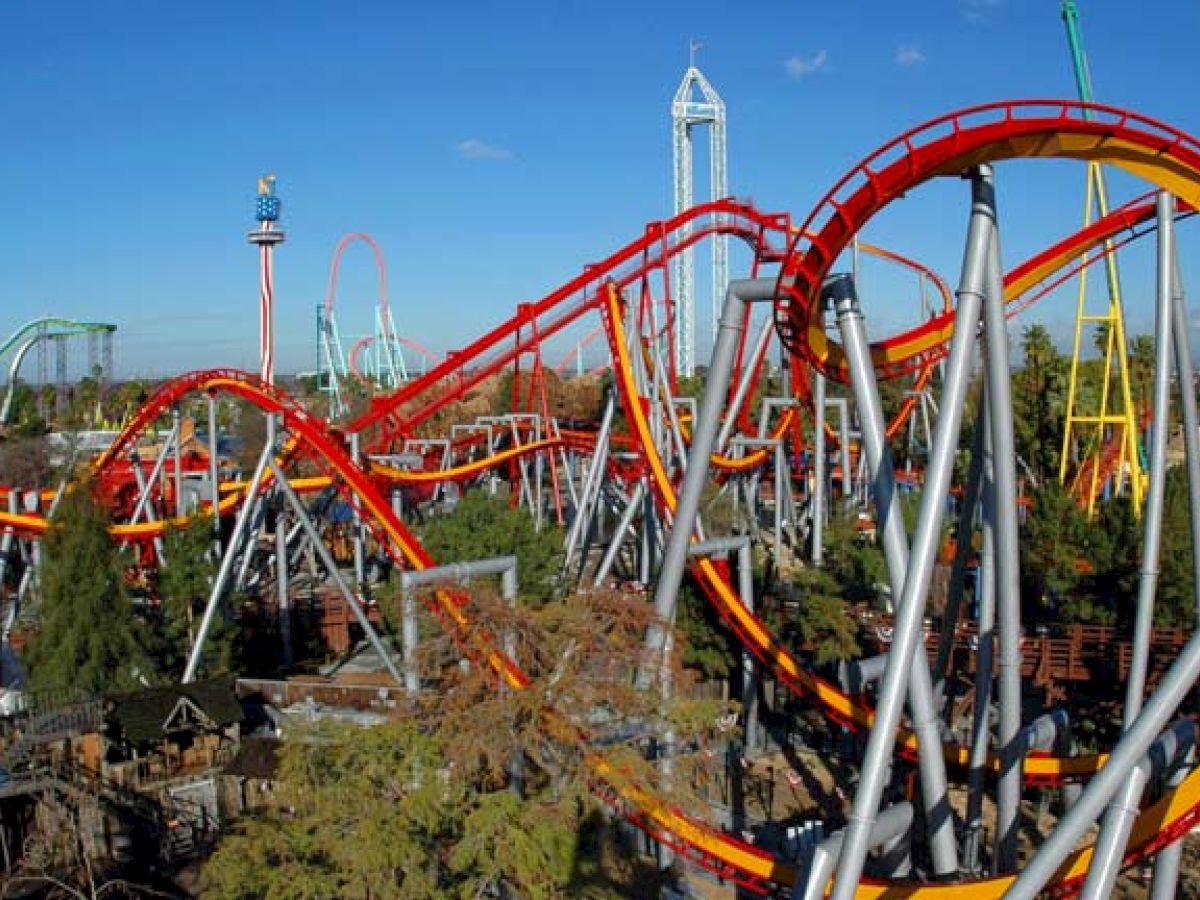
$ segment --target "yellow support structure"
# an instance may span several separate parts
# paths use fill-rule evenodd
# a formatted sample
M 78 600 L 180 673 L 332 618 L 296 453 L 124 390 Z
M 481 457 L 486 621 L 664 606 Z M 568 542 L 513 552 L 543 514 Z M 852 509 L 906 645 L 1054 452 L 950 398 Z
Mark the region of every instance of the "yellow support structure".
M 1111 241 L 1105 241 L 1104 251 L 1109 304 L 1106 314 L 1087 313 L 1086 257 L 1080 275 L 1066 416 L 1059 476 L 1061 482 L 1066 482 L 1073 444 L 1077 441 L 1083 450 L 1083 459 L 1093 460 L 1086 489 L 1086 506 L 1089 517 L 1093 516 L 1100 487 L 1100 465 L 1106 443 L 1106 432 L 1110 427 L 1109 441 L 1119 441 L 1119 455 L 1115 479 L 1117 492 L 1122 491 L 1127 481 L 1136 517 L 1140 517 L 1145 488 L 1145 478 L 1138 447 L 1137 415 L 1132 396 L 1127 343 L 1117 264 Z M 1082 337 L 1085 326 L 1093 323 L 1108 325 L 1098 409 L 1090 412 L 1081 410 L 1079 385 Z M 1084 226 L 1092 223 L 1094 209 L 1098 207 L 1100 218 L 1108 213 L 1108 202 L 1101 166 L 1089 162 L 1084 217 Z M 1110 409 L 1115 364 L 1119 395 Z
M 1114 491 L 1121 492 L 1127 480 L 1136 517 L 1140 518 L 1146 483 L 1139 452 L 1137 420 L 1130 384 L 1128 353 L 1118 272 L 1113 243 L 1106 240 L 1104 248 L 1109 305 L 1106 314 L 1094 315 L 1086 313 L 1086 288 L 1087 258 L 1083 258 L 1080 276 L 1073 349 L 1059 478 L 1065 484 L 1074 439 L 1080 442 L 1084 460 L 1092 460 L 1090 474 L 1082 466 L 1076 478 L 1088 473 L 1086 506 L 1089 517 L 1093 516 L 1100 483 L 1100 469 L 1106 446 L 1106 428 L 1115 429 L 1108 436 L 1111 442 L 1119 442 Z M 1082 333 L 1085 325 L 1092 323 L 1108 324 L 1099 405 L 1094 415 L 1079 411 L 1079 375 Z M 1092 102 L 1092 87 L 1074 0 L 1062 0 L 1062 11 L 1079 97 L 1085 102 Z M 1107 215 L 1109 208 L 1103 173 L 1099 163 L 1091 162 L 1088 167 L 1084 220 L 1085 227 L 1093 222 L 1093 206 L 1098 206 L 1100 217 Z M 1109 408 L 1115 352 L 1120 397 L 1114 409 Z

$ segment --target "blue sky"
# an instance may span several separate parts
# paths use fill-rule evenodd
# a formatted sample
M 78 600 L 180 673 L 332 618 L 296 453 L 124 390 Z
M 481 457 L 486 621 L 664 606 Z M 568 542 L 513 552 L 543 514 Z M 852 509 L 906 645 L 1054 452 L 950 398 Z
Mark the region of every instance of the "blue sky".
M 318 3 L 47 2 L 6 3 L 0 13 L 0 211 L 0 333 L 44 313 L 116 321 L 118 366 L 124 374 L 157 374 L 222 364 L 255 368 L 257 351 L 256 256 L 245 243 L 257 175 L 277 172 L 289 239 L 277 259 L 280 368 L 307 369 L 315 364 L 314 308 L 324 297 L 332 247 L 349 230 L 373 233 L 387 254 L 393 306 L 402 329 L 441 352 L 464 343 L 642 232 L 645 223 L 671 213 L 670 101 L 686 65 L 689 39 L 703 42 L 697 61 L 728 105 L 730 187 L 734 194 L 800 219 L 836 178 L 883 141 L 924 119 L 963 105 L 1013 97 L 1074 96 L 1057 0 L 924 0 L 901 3 L 698 2 Z M 1200 5 L 1193 0 L 1160 2 L 1152 15 L 1120 0 L 1079 2 L 1097 98 L 1159 117 L 1195 134 L 1200 130 L 1194 95 Z M 1083 169 L 1064 163 L 1022 163 L 999 170 L 1006 259 L 1014 262 L 1077 225 L 1082 201 Z M 934 188 L 879 222 L 867 236 L 927 261 L 955 282 L 965 210 L 952 185 Z M 368 330 L 375 278 L 367 251 L 358 247 L 345 255 L 338 314 L 344 335 Z M 1129 263 L 1131 331 L 1149 329 L 1149 246 Z M 1070 303 L 1064 298 L 1037 315 L 1060 336 L 1069 332 Z M 879 330 L 906 315 L 867 295 L 867 312 Z M 1195 257 L 1195 227 L 1184 226 L 1183 247 Z

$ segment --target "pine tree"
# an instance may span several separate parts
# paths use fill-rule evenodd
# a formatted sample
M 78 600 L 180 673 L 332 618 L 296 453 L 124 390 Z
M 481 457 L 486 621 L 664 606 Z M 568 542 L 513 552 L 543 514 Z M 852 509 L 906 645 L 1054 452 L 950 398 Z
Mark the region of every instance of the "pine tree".
M 1057 478 L 1061 455 L 1066 406 L 1066 393 L 1069 370 L 1068 360 L 1056 351 L 1049 333 L 1042 325 L 1034 324 L 1027 328 L 1023 337 L 1024 367 L 1013 374 L 1014 424 L 1017 454 L 1027 463 L 1042 485 Z
M 432 520 L 422 533 L 422 543 L 438 562 L 473 560 L 512 554 L 517 557 L 520 591 L 523 599 L 545 603 L 556 595 L 558 574 L 561 568 L 563 536 L 556 528 L 546 525 L 539 533 L 532 518 L 525 510 L 510 508 L 506 501 L 477 490 L 466 493 L 452 513 Z
M 711 746 L 723 703 L 687 698 L 692 679 L 675 665 L 670 676 L 679 693 L 666 705 L 657 692 L 637 690 L 633 678 L 651 612 L 643 598 L 598 592 L 587 596 L 571 594 L 558 603 L 513 608 L 491 590 L 476 589 L 470 607 L 495 633 L 512 633 L 522 667 L 533 681 L 525 691 L 498 691 L 482 665 L 461 669 L 456 662 L 438 668 L 438 690 L 421 697 L 406 717 L 369 728 L 328 722 L 290 738 L 280 747 L 277 791 L 272 808 L 233 825 L 203 869 L 200 886 L 205 896 L 263 900 L 340 897 L 362 900 L 454 900 L 483 897 L 547 898 L 656 896 L 643 873 L 618 871 L 619 862 L 594 840 L 601 803 L 590 791 L 596 779 L 578 722 L 586 721 L 593 740 L 610 728 L 618 741 L 604 745 L 610 777 L 628 783 L 653 784 L 654 766 L 641 758 L 635 742 L 625 743 L 619 723 L 644 723 L 661 717 L 672 725 L 682 746 Z M 676 781 L 666 801 L 683 808 L 698 809 L 701 804 L 691 789 L 706 755 L 687 752 L 676 759 Z M 519 785 L 509 779 L 517 754 L 523 761 Z M 547 714 L 547 698 L 553 698 L 555 714 Z
M 798 594 L 797 613 L 793 625 L 801 647 L 809 651 L 817 664 L 823 664 L 856 657 L 861 653 L 857 638 L 859 624 L 852 614 L 849 605 L 840 595 L 841 589 L 829 571 L 823 568 L 810 566 L 797 569 L 794 575 L 793 585 Z
M 181 678 L 202 617 L 217 567 L 209 554 L 212 537 L 212 520 L 210 516 L 201 516 L 194 519 L 184 527 L 169 527 L 164 538 L 164 564 L 158 572 L 159 617 L 161 621 L 156 653 L 159 669 L 165 677 L 175 681 Z M 211 676 L 229 672 L 233 662 L 236 628 L 223 609 L 214 614 L 201 662 L 203 674 Z
M 153 678 L 153 668 L 146 650 L 146 630 L 137 616 L 124 583 L 122 554 L 109 536 L 106 514 L 95 498 L 93 485 L 87 480 L 74 485 L 61 499 L 43 543 L 44 556 L 41 574 L 41 627 L 24 655 L 33 691 L 62 697 L 75 690 L 94 697 L 134 689 Z
M 709 680 L 726 678 L 739 663 L 741 652 L 739 644 L 712 605 L 702 596 L 698 594 L 689 579 L 685 579 L 679 591 L 676 624 L 681 637 L 682 662 L 685 667 L 695 670 L 702 679 Z

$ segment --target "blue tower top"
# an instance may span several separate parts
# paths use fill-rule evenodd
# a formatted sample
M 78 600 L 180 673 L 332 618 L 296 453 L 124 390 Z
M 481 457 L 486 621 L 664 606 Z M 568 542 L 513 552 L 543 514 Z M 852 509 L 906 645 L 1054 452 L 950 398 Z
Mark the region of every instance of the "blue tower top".
M 281 201 L 275 194 L 275 176 L 270 173 L 259 178 L 258 183 L 258 195 L 256 199 L 256 220 L 261 223 L 278 221 L 281 210 Z

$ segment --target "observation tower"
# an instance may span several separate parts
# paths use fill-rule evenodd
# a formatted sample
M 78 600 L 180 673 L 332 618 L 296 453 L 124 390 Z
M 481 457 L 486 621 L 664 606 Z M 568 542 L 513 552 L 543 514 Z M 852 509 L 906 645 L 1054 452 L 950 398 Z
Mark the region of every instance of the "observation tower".
M 709 131 L 710 197 L 715 200 L 727 196 L 725 109 L 723 101 L 695 64 L 694 55 L 698 45 L 691 45 L 691 60 L 672 103 L 673 141 L 674 211 L 676 215 L 694 205 L 694 185 L 692 131 L 696 126 L 707 126 Z M 694 252 L 689 248 L 679 255 L 674 264 L 674 286 L 677 372 L 680 376 L 690 377 L 694 374 L 696 350 L 695 334 Z M 719 233 L 712 240 L 712 307 L 711 326 L 714 339 L 728 278 L 727 238 Z M 691 227 L 689 223 L 680 238 L 685 242 Z
M 269 174 L 259 177 L 255 213 L 259 228 L 248 233 L 248 241 L 260 249 L 260 378 L 267 385 L 274 385 L 274 301 L 273 278 L 273 252 L 275 245 L 282 243 L 286 238 L 285 232 L 277 228 L 281 210 L 281 201 L 275 194 L 275 175 Z

